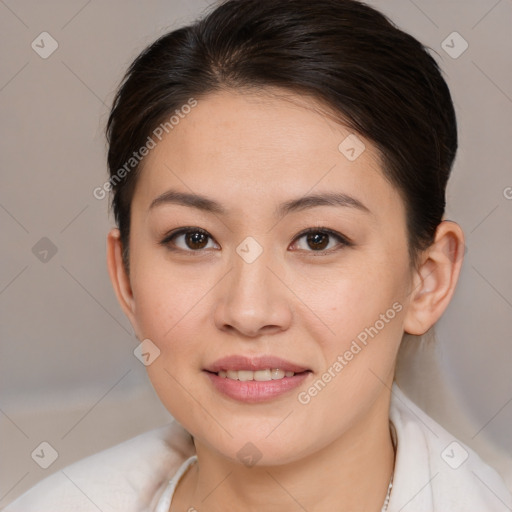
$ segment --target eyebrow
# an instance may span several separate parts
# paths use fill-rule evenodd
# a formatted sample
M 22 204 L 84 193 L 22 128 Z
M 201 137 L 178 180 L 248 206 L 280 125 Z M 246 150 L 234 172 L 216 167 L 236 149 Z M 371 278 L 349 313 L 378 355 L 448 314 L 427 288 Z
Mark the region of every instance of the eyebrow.
M 353 208 L 366 213 L 372 212 L 359 200 L 349 195 L 342 193 L 321 193 L 300 197 L 300 198 L 287 201 L 278 206 L 276 213 L 277 218 L 281 218 L 292 212 L 296 212 L 315 207 L 322 206 L 332 206 Z M 174 190 L 168 190 L 154 199 L 149 206 L 149 211 L 164 204 L 175 204 L 195 208 L 204 211 L 217 214 L 226 214 L 226 209 L 217 202 L 204 196 L 196 194 L 179 192 Z

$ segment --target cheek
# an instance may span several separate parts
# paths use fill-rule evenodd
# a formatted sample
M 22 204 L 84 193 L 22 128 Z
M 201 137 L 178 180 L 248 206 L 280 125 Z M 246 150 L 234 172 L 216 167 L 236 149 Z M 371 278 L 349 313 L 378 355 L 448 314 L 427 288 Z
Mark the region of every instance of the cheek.
M 310 307 L 311 326 L 314 319 L 322 321 L 323 329 L 319 328 L 318 334 L 323 333 L 319 339 L 335 346 L 349 342 L 367 327 L 374 325 L 380 318 L 382 314 L 386 315 L 386 320 L 390 318 L 395 319 L 398 307 L 393 308 L 393 304 L 398 303 L 402 304 L 407 281 L 401 262 L 393 264 L 381 259 L 381 262 L 372 259 L 348 270 L 348 268 L 330 271 L 328 278 L 294 280 L 296 294 Z
M 334 433 L 339 426 L 341 414 L 355 422 L 357 414 L 364 412 L 363 405 L 372 402 L 393 370 L 398 349 L 402 338 L 403 328 L 405 276 L 391 268 L 375 263 L 350 275 L 338 274 L 337 278 L 324 283 L 322 287 L 303 286 L 303 293 L 309 293 L 308 299 L 315 314 L 308 317 L 312 320 L 304 324 L 310 335 L 322 349 L 323 365 L 309 388 L 305 388 L 298 401 L 308 412 L 308 418 L 320 418 L 315 427 L 320 429 L 331 424 Z M 316 317 L 321 318 L 326 326 L 320 326 Z M 322 292 L 314 293 L 315 289 Z
M 194 272 L 169 263 L 161 250 L 153 250 L 142 251 L 133 258 L 133 269 L 132 286 L 135 304 L 135 316 L 142 335 L 152 340 L 163 351 L 167 346 L 178 344 L 179 338 L 178 333 L 194 325 L 194 317 L 200 314 L 202 305 L 201 299 L 205 297 L 212 285 L 208 273 L 199 269 Z
M 136 317 L 142 336 L 151 340 L 160 349 L 160 354 L 146 369 L 153 386 L 165 407 L 183 424 L 192 427 L 197 423 L 201 424 L 208 420 L 200 414 L 202 410 L 191 412 L 190 396 L 200 396 L 201 392 L 197 377 L 201 364 L 202 342 L 205 338 L 204 321 L 206 314 L 207 301 L 202 301 L 209 288 L 208 283 L 192 283 L 190 278 L 177 277 L 175 273 L 166 276 L 148 272 L 140 275 L 134 286 L 134 295 L 136 299 Z
M 211 296 L 209 292 L 215 282 L 202 272 L 202 279 L 178 269 L 170 269 L 165 264 L 160 267 L 149 267 L 147 272 L 138 272 L 132 286 L 134 290 L 136 318 L 142 336 L 151 340 L 158 348 L 160 352 L 159 357 L 146 368 L 150 379 L 157 393 L 166 407 L 175 414 L 180 415 L 180 411 L 190 411 L 190 397 L 185 390 L 196 395 L 197 375 L 201 367 L 205 341 L 210 333 L 211 320 Z M 163 268 L 166 272 L 158 272 L 157 268 Z

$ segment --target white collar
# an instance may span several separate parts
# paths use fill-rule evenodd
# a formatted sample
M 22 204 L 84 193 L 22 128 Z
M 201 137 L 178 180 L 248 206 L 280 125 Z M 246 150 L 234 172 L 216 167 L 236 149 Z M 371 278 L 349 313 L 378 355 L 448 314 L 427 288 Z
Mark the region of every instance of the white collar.
M 388 512 L 503 512 L 512 510 L 512 497 L 500 476 L 491 468 L 472 450 L 450 434 L 407 397 L 395 382 L 392 388 L 390 419 L 395 429 L 397 437 L 397 447 L 394 480 Z

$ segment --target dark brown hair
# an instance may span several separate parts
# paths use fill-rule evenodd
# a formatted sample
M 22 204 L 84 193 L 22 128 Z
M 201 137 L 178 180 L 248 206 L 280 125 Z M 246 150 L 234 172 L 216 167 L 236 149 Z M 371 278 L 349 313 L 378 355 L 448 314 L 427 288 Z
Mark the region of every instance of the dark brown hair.
M 410 257 L 413 263 L 418 253 L 430 245 L 444 213 L 446 185 L 457 149 L 457 131 L 455 114 L 449 90 L 434 59 L 420 42 L 395 26 L 381 13 L 359 1 L 351 0 L 226 0 L 194 24 L 168 33 L 144 50 L 130 66 L 117 93 L 107 125 L 108 161 L 114 215 L 121 234 L 124 261 L 127 269 L 130 225 L 130 206 L 141 165 L 135 161 L 130 172 L 119 173 L 136 151 L 143 146 L 156 128 L 193 98 L 197 100 L 219 90 L 239 90 L 275 87 L 315 98 L 337 113 L 340 122 L 370 140 L 381 153 L 384 175 L 400 192 L 406 207 Z

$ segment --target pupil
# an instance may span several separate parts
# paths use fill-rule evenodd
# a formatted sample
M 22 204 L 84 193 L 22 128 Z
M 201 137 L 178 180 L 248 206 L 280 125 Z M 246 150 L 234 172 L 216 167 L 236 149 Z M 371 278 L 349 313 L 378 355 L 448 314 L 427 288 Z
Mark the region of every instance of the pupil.
M 307 242 L 310 248 L 316 250 L 321 250 L 326 248 L 328 244 L 328 235 L 324 233 L 311 233 L 307 235 Z
M 207 235 L 199 232 L 189 232 L 186 236 L 186 242 L 189 248 L 194 249 L 201 249 L 207 245 Z

